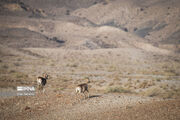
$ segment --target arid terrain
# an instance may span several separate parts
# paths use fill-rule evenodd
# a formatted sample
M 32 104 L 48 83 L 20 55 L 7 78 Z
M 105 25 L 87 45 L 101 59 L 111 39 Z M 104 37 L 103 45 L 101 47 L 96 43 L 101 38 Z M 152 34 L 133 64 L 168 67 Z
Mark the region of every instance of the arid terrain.
M 180 120 L 180 37 L 180 0 L 80 0 L 1 0 L 0 3 L 0 120 Z M 87 82 L 87 78 L 91 82 L 88 83 L 90 96 L 89 98 L 84 99 L 83 94 L 75 94 L 75 88 L 78 84 Z M 17 93 L 17 86 L 24 86 L 35 87 L 35 95 L 31 96 L 18 96 L 12 93 Z M 36 81 L 38 76 L 42 76 L 46 72 L 49 76 L 44 93 L 38 90 Z

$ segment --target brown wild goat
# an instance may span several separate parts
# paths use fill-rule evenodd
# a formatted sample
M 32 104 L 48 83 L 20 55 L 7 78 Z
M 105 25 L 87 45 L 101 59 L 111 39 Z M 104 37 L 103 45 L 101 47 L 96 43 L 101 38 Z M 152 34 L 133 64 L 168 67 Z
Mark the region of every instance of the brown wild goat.
M 45 86 L 47 82 L 48 76 L 46 73 L 43 73 L 43 77 L 38 77 L 37 80 L 38 89 L 41 90 L 43 90 L 43 93 L 45 91 L 44 86 Z
M 88 83 L 90 83 L 89 79 L 87 83 L 85 83 L 77 85 L 76 90 L 75 88 L 77 94 L 78 93 L 83 93 L 85 98 L 86 98 L 85 92 L 87 92 L 88 93 L 88 97 L 89 99 L 89 92 L 88 87 Z

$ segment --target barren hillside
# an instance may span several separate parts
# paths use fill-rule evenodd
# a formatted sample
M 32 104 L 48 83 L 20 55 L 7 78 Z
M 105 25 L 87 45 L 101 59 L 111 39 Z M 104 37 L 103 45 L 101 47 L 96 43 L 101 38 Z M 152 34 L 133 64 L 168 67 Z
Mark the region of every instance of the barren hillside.
M 152 0 L 148 1 L 144 0 L 45 0 L 1 0 L 0 3 L 0 106 L 0 118 L 5 119 L 41 119 L 55 119 L 59 120 L 63 119 L 67 120 L 76 119 L 107 119 L 154 120 L 158 119 L 167 120 L 179 120 L 180 96 L 180 57 L 179 53 L 180 47 L 180 4 L 179 0 Z M 75 88 L 78 84 L 86 82 L 86 78 L 90 80 L 89 86 L 90 98 L 84 99 L 82 94 L 75 94 Z M 35 96 L 16 96 L 17 86 L 34 86 L 36 90 Z M 46 73 L 50 76 L 45 87 L 45 94 L 38 90 L 36 81 L 37 77 L 43 75 L 41 74 Z

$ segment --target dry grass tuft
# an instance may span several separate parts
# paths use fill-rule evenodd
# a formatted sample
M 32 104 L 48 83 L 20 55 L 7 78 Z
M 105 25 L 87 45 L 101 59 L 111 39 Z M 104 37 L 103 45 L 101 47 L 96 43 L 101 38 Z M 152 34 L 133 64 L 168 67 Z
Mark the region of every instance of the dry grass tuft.
M 170 98 L 179 99 L 180 97 L 180 88 L 173 90 L 169 90 L 163 93 L 162 93 L 160 97 L 165 98 L 165 99 Z
M 147 88 L 155 85 L 155 83 L 151 80 L 149 81 L 144 81 L 141 83 L 140 83 L 138 87 L 140 88 L 144 88 L 142 89 Z
M 150 97 L 159 96 L 162 92 L 163 91 L 159 88 L 155 87 L 152 87 L 146 90 L 141 93 L 142 95 Z
M 15 4 L 5 4 L 3 7 L 11 11 L 22 11 L 22 9 L 20 5 L 18 4 L 13 3 Z
M 131 91 L 122 87 L 110 87 L 106 88 L 106 93 L 133 93 Z

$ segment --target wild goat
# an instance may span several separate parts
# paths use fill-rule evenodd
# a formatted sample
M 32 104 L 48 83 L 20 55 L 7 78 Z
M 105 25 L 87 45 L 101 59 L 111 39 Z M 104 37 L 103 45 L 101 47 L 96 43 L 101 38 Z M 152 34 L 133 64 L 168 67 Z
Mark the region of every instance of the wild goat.
M 87 83 L 85 83 L 77 85 L 76 90 L 75 88 L 77 94 L 78 93 L 83 93 L 85 98 L 86 98 L 85 92 L 87 92 L 88 93 L 88 97 L 89 99 L 89 92 L 88 87 L 88 83 L 90 83 L 89 79 Z
M 47 82 L 48 76 L 46 73 L 43 73 L 43 77 L 38 77 L 37 80 L 38 89 L 41 90 L 43 90 L 44 93 L 45 89 L 44 91 L 44 86 L 45 86 Z

